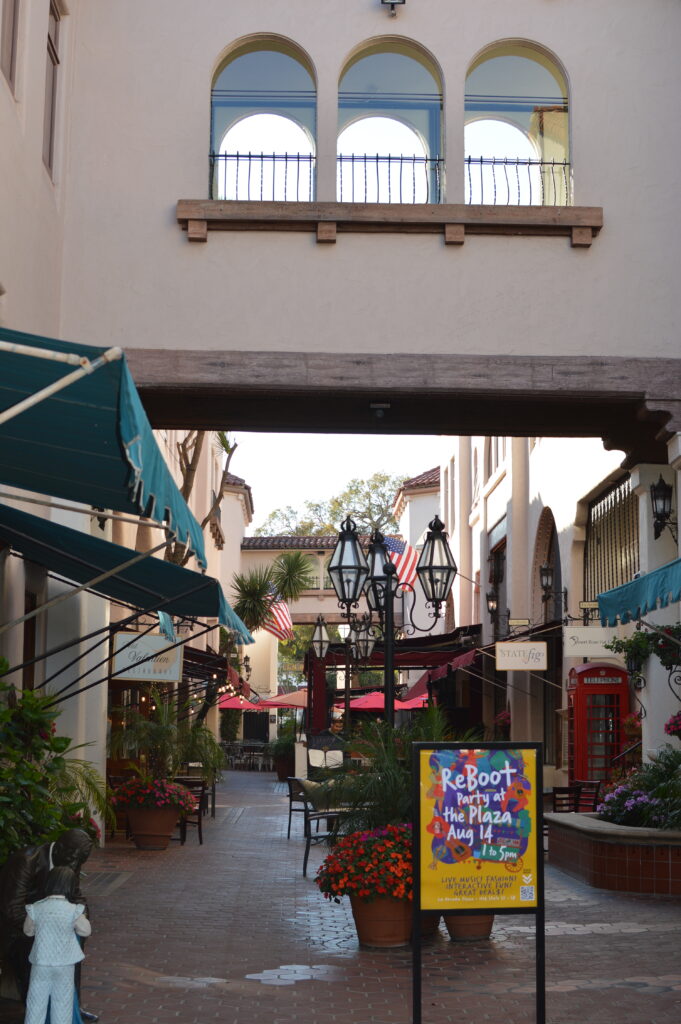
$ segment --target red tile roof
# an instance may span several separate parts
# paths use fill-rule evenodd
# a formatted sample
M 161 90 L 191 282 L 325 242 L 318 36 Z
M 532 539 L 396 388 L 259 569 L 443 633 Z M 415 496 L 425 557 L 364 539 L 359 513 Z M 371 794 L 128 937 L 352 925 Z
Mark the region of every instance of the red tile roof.
M 440 471 L 439 466 L 402 482 L 400 490 L 410 490 L 424 488 L 439 488 L 440 478 Z

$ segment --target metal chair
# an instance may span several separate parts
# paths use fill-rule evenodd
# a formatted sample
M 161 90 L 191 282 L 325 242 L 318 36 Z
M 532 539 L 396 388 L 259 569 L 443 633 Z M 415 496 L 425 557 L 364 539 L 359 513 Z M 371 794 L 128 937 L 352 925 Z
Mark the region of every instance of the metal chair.
M 180 841 L 182 846 L 186 841 L 187 825 L 192 825 L 197 827 L 199 843 L 203 845 L 202 826 L 202 820 L 205 812 L 206 798 L 206 784 L 204 779 L 183 777 L 175 780 L 189 790 L 193 799 L 193 807 L 191 811 L 183 814 L 180 819 Z
M 600 795 L 601 781 L 577 781 L 573 784 L 579 787 L 579 793 L 577 810 L 580 812 L 595 812 L 600 802 Z
M 579 808 L 580 786 L 577 784 L 565 787 L 553 787 L 552 792 L 552 808 L 554 813 L 576 812 Z
M 343 812 L 339 810 L 324 810 L 318 811 L 314 810 L 311 804 L 306 800 L 304 811 L 304 823 L 305 849 L 303 865 L 303 876 L 306 877 L 309 854 L 312 843 L 326 842 L 334 837 L 334 826 L 337 819 Z M 326 821 L 326 828 L 322 831 L 318 830 L 322 821 Z M 314 832 L 312 825 L 316 827 Z
M 300 779 L 293 777 L 287 778 L 289 805 L 287 839 L 290 839 L 292 813 L 304 813 L 306 804 L 308 801 Z

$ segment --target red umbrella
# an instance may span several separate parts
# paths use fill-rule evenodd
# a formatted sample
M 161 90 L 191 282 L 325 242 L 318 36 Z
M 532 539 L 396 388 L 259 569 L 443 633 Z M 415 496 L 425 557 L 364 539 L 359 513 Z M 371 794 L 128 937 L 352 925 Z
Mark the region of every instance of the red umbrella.
M 252 703 L 246 698 L 236 695 L 229 696 L 225 694 L 220 697 L 218 706 L 221 710 L 234 709 L 244 711 L 255 711 L 264 710 L 261 705 L 256 705 Z
M 399 709 L 404 710 L 408 710 L 419 709 L 427 706 L 428 700 L 427 695 L 421 695 L 399 703 Z M 397 701 L 396 706 L 397 708 Z
M 385 710 L 385 699 L 383 691 L 374 691 L 350 700 L 350 710 L 379 711 Z M 404 704 L 395 698 L 394 704 L 395 710 L 404 710 Z
M 261 702 L 259 706 L 264 709 L 271 708 L 303 708 L 307 707 L 308 700 L 307 695 L 307 689 L 303 688 L 288 694 L 281 694 L 268 699 Z

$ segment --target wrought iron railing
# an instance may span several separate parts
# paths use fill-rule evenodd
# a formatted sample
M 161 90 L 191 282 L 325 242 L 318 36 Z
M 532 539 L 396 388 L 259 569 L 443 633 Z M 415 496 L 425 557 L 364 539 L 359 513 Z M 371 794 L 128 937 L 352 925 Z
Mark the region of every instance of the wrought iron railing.
M 337 156 L 337 199 L 341 202 L 355 203 L 438 204 L 444 199 L 444 163 L 443 159 L 412 156 L 352 155 Z M 311 202 L 315 197 L 316 157 L 310 154 L 288 153 L 245 153 L 210 154 L 210 195 L 212 199 L 229 200 Z M 568 206 L 572 200 L 570 162 L 469 156 L 465 158 L 465 203 L 472 205 L 508 205 Z
M 411 156 L 351 155 L 337 156 L 337 197 L 340 202 L 361 203 L 401 203 L 405 204 L 436 203 L 442 202 L 444 162 L 440 159 Z
M 508 206 L 512 205 L 563 206 L 571 205 L 572 197 L 570 164 L 566 161 L 546 161 L 516 158 L 472 157 L 465 157 L 465 203 L 472 205 L 493 205 Z
M 294 153 L 274 154 L 248 152 L 231 154 L 223 153 L 210 155 L 210 195 L 212 199 L 230 200 L 308 202 L 314 199 L 315 155 Z

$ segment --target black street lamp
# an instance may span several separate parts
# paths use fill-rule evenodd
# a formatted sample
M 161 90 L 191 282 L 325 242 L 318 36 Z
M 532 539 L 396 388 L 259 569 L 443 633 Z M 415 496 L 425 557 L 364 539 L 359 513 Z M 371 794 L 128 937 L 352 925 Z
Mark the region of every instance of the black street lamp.
M 323 660 L 327 652 L 329 644 L 329 637 L 323 617 L 320 614 L 317 618 L 315 628 L 312 636 L 311 645 L 317 658 Z
M 349 616 L 351 607 L 357 607 L 369 572 L 367 562 L 358 537 L 356 523 L 348 516 L 342 524 L 337 543 L 330 561 L 328 572 L 340 604 L 345 607 L 345 614 Z
M 440 616 L 442 605 L 446 602 L 458 569 L 449 548 L 443 522 L 436 516 L 429 525 L 429 530 L 416 570 L 428 605 L 433 608 L 431 625 L 427 628 L 417 627 L 412 615 L 415 596 L 414 587 L 399 580 L 396 566 L 391 560 L 384 536 L 377 529 L 371 536 L 367 560 L 364 556 L 357 536 L 355 524 L 349 518 L 344 521 L 330 564 L 329 571 L 339 604 L 345 608 L 344 614 L 358 637 L 375 638 L 377 628 L 384 638 L 384 677 L 385 721 L 394 726 L 394 645 L 395 639 L 394 616 L 394 600 L 399 586 L 413 594 L 407 632 L 431 632 Z M 373 627 L 371 614 L 360 619 L 351 615 L 350 608 L 357 605 L 363 589 L 371 612 L 378 616 L 378 627 Z M 358 582 L 363 574 L 362 585 L 358 588 Z M 364 641 L 358 639 L 354 642 L 358 645 Z

